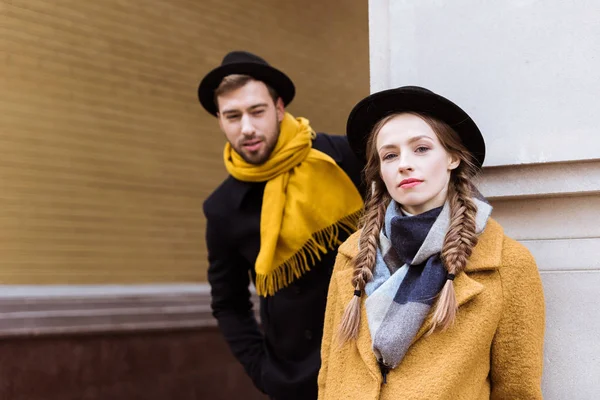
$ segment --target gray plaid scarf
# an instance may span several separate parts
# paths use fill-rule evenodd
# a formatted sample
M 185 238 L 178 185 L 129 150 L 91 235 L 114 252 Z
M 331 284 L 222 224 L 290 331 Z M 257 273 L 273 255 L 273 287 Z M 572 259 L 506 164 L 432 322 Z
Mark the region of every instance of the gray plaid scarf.
M 375 268 L 373 272 L 373 279 L 364 287 L 367 297 L 365 304 L 369 328 L 373 344 L 373 351 L 379 363 L 388 368 L 394 368 L 399 365 L 430 310 L 432 304 L 447 279 L 447 272 L 442 263 L 440 255 L 445 235 L 449 227 L 450 219 L 449 202 L 443 206 L 415 216 L 403 216 L 396 202 L 392 200 L 386 211 L 384 226 L 381 230 Z M 473 199 L 477 207 L 476 230 L 478 234 L 483 231 L 493 208 L 483 200 Z

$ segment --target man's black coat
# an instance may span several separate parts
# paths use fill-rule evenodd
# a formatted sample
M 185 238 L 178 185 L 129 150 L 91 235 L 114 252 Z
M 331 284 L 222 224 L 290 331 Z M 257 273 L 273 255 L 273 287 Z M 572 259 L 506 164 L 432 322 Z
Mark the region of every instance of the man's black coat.
M 260 297 L 261 332 L 254 316 L 249 289 L 250 279 L 255 280 L 254 264 L 259 252 L 261 208 L 265 183 L 242 182 L 230 176 L 204 202 L 204 212 L 207 219 L 206 238 L 209 256 L 208 278 L 211 288 L 213 314 L 218 321 L 218 325 L 236 358 L 240 361 L 256 386 L 273 398 L 280 400 L 296 399 L 308 400 L 317 398 L 317 377 L 320 364 L 320 348 L 327 291 L 336 251 L 326 254 L 310 271 L 285 288 L 266 298 Z M 362 167 L 352 152 L 345 137 L 319 134 L 313 142 L 313 147 L 331 156 L 346 173 L 362 194 L 361 175 Z

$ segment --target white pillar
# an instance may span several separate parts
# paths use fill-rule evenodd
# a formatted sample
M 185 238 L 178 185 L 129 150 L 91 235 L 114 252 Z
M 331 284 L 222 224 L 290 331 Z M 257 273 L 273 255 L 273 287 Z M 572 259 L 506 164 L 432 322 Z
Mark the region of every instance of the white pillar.
M 567 2 L 556 0 L 512 0 L 497 2 L 466 0 L 369 0 L 371 83 L 372 92 L 404 85 L 424 86 L 453 100 L 473 117 L 486 138 L 487 154 L 481 189 L 495 207 L 493 216 L 505 227 L 507 234 L 524 243 L 536 257 L 545 287 L 547 318 L 543 391 L 546 399 L 600 399 L 600 205 L 600 42 L 600 1 Z

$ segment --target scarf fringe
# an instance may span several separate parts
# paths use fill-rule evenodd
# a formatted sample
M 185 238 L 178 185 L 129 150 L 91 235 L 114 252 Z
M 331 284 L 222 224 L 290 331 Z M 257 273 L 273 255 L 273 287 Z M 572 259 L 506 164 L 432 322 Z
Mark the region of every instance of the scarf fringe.
M 267 275 L 261 274 L 256 274 L 256 288 L 257 294 L 264 297 L 271 296 L 280 289 L 286 287 L 296 279 L 301 277 L 305 273 L 309 271 L 316 262 L 321 260 L 321 255 L 325 254 L 334 249 L 342 243 L 339 239 L 341 231 L 349 235 L 356 232 L 362 209 L 341 219 L 332 225 L 320 231 L 314 233 L 308 241 L 290 258 L 276 268 Z

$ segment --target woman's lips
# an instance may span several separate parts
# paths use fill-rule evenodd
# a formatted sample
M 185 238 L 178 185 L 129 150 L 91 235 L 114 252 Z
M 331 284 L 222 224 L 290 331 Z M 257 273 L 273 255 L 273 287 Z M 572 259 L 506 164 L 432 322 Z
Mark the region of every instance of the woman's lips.
M 414 187 L 422 183 L 423 181 L 416 179 L 406 179 L 402 181 L 401 182 L 399 186 L 399 187 L 405 189 L 409 189 Z

